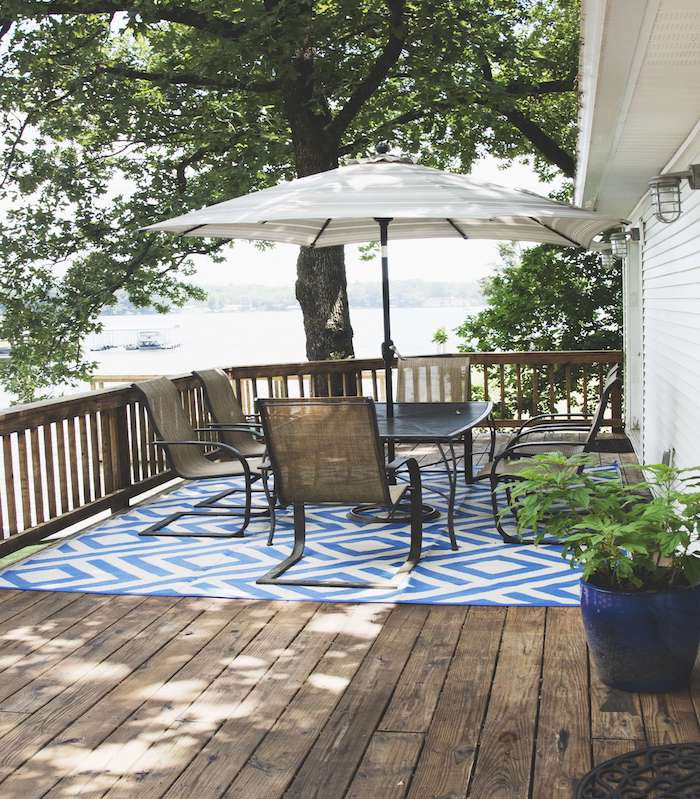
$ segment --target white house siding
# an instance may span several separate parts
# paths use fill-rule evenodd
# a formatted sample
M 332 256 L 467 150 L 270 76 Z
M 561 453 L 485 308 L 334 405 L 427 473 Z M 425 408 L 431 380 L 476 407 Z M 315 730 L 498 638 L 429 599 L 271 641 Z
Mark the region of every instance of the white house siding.
M 641 226 L 642 325 L 643 329 L 642 352 L 642 452 L 637 453 L 648 463 L 660 462 L 665 451 L 672 450 L 675 464 L 683 467 L 700 465 L 700 190 L 692 191 L 683 180 L 682 193 L 682 213 L 678 221 L 665 225 L 654 218 L 647 198 L 641 207 L 640 216 L 632 222 Z M 689 162 L 698 162 L 699 154 Z

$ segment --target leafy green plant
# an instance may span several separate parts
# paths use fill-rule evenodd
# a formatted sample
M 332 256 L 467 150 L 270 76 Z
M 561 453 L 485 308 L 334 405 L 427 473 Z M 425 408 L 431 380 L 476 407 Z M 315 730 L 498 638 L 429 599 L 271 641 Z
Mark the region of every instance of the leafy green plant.
M 698 468 L 681 469 L 659 464 L 643 466 L 646 480 L 627 484 L 615 478 L 602 478 L 588 472 L 580 472 L 580 467 L 593 464 L 588 455 L 578 455 L 567 458 L 556 452 L 533 457 L 530 466 L 521 472 L 523 479 L 510 487 L 512 502 L 517 503 L 517 526 L 519 534 L 535 532 L 536 541 L 555 537 L 563 543 L 563 556 L 574 567 L 582 567 L 584 580 L 597 586 L 622 591 L 635 591 L 677 588 L 700 583 L 700 491 L 692 490 L 699 485 Z
M 443 326 L 435 331 L 432 338 L 432 342 L 439 345 L 443 345 L 447 343 L 448 339 L 448 335 L 445 327 Z

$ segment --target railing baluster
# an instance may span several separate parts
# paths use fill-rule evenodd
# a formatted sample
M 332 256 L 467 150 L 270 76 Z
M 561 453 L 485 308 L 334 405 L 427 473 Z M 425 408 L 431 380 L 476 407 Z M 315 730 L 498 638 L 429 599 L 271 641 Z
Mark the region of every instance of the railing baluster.
M 532 371 L 532 415 L 534 416 L 539 413 L 539 369 L 535 364 Z
M 15 477 L 13 460 L 12 443 L 11 435 L 7 434 L 2 437 L 3 462 L 4 482 L 4 499 L 6 511 L 8 527 L 6 529 L 8 536 L 12 536 L 18 532 L 18 523 L 15 490 Z
M 86 498 L 81 498 L 79 487 L 79 475 L 78 471 L 79 461 L 77 442 L 78 431 L 77 427 L 78 421 L 76 417 L 68 420 L 68 460 L 70 468 L 70 478 L 71 504 L 72 508 L 76 508 L 88 500 Z
M 565 388 L 566 410 L 566 414 L 571 414 L 571 399 L 572 381 L 571 366 L 568 364 L 566 364 L 565 369 Z
M 554 366 L 550 364 L 547 369 L 548 378 L 549 396 L 549 411 L 552 413 L 556 412 L 556 393 L 554 379 Z
M 35 427 L 31 429 L 30 439 L 31 441 L 31 469 L 35 510 L 36 523 L 40 525 L 45 519 L 43 478 L 39 440 L 38 428 Z
M 499 364 L 499 375 L 500 397 L 500 414 L 501 418 L 506 418 L 506 403 L 505 380 L 505 368 L 503 364 Z
M 518 362 L 515 366 L 516 372 L 516 391 L 517 413 L 517 419 L 521 421 L 523 413 L 523 404 L 522 381 L 521 366 Z
M 104 495 L 102 488 L 102 465 L 100 456 L 98 426 L 98 420 L 96 411 L 89 414 L 90 434 L 90 442 L 93 488 L 93 497 L 96 499 Z
M 140 458 L 142 465 L 142 474 L 144 478 L 151 476 L 151 452 L 152 448 L 148 444 L 149 439 L 148 430 L 148 415 L 145 406 L 140 405 L 139 408 L 140 413 L 138 418 L 139 426 L 139 446 Z
M 90 468 L 90 461 L 88 444 L 87 425 L 86 416 L 82 413 L 78 418 L 80 434 L 80 451 L 81 467 L 83 500 L 86 504 L 90 499 L 91 491 Z
M 136 403 L 129 404 L 129 438 L 131 451 L 132 473 L 132 482 L 135 483 L 146 478 L 139 456 L 137 418 L 139 405 Z
M 22 515 L 23 519 L 22 524 L 23 530 L 32 526 L 31 507 L 29 476 L 28 450 L 27 445 L 27 430 L 23 430 L 18 435 L 19 470 L 20 476 L 20 485 L 22 508 Z
M 52 425 L 50 422 L 43 425 L 43 437 L 45 461 L 47 492 L 48 514 L 49 518 L 54 518 L 57 514 L 56 491 L 55 468 L 55 460 L 53 444 Z
M 588 371 L 585 364 L 582 369 L 582 377 L 583 407 L 582 411 L 584 416 L 588 416 Z
M 114 440 L 112 436 L 112 413 L 108 411 L 100 411 L 100 446 L 101 458 L 103 466 L 104 486 L 105 494 L 110 494 L 114 492 L 115 488 L 115 481 L 114 477 L 115 471 L 114 453 L 116 448 Z
M 62 419 L 56 423 L 56 435 L 57 453 L 59 484 L 59 494 L 61 513 L 67 513 L 70 509 L 70 500 L 68 480 L 67 452 L 66 447 L 67 421 Z

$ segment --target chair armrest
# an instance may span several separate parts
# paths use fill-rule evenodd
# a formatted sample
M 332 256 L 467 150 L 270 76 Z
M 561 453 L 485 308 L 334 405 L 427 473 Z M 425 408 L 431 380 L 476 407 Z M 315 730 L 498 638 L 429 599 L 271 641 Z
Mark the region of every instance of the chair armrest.
M 519 450 L 536 448 L 549 449 L 558 446 L 568 446 L 577 447 L 583 450 L 585 446 L 582 442 L 576 441 L 557 440 L 559 441 L 539 442 L 525 442 L 521 444 L 515 444 L 511 447 L 507 448 L 493 459 L 491 467 L 491 475 L 495 477 L 496 473 L 497 465 L 503 460 L 508 458 Z
M 526 429 L 513 436 L 511 440 L 514 444 L 516 440 L 534 434 L 540 434 L 544 432 L 587 432 L 591 430 L 591 425 L 583 425 L 579 423 L 573 423 L 571 424 L 551 424 L 553 425 L 544 424 Z
M 410 458 L 409 456 L 397 456 L 391 461 L 386 463 L 385 468 L 390 471 L 395 471 L 407 464 L 407 463 Z
M 258 439 L 263 439 L 262 429 L 262 425 L 246 424 L 233 424 L 229 425 L 223 424 L 214 424 L 207 427 L 201 427 L 195 428 L 195 432 L 245 432 Z
M 558 419 L 566 420 L 569 419 L 573 422 L 582 419 L 591 419 L 590 415 L 579 413 L 543 413 L 532 417 L 529 419 L 518 429 L 518 433 L 529 427 L 547 423 L 547 421 Z
M 222 442 L 214 442 L 203 440 L 157 440 L 152 442 L 147 442 L 152 446 L 158 446 L 166 448 L 175 445 L 187 445 L 204 447 L 211 446 L 215 443 L 215 447 L 228 451 L 242 464 L 246 481 L 249 482 L 250 478 L 250 468 L 248 463 L 244 456 L 235 448 Z

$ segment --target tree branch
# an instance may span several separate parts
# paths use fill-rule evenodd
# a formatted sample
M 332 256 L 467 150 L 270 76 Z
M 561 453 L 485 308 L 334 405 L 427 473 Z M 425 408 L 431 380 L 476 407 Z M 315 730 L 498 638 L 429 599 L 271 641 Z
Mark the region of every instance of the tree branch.
M 503 108 L 500 112 L 548 161 L 559 167 L 566 176 L 571 178 L 575 177 L 575 160 L 573 156 L 562 148 L 534 122 L 526 117 L 521 111 L 515 108 Z
M 356 87 L 347 101 L 337 114 L 328 127 L 329 132 L 338 137 L 345 131 L 365 103 L 379 87 L 400 57 L 407 35 L 407 26 L 404 18 L 405 6 L 404 0 L 385 0 L 390 13 L 389 28 L 389 35 L 382 51 L 366 75 Z
M 536 84 L 530 84 L 524 83 L 518 80 L 512 81 L 505 87 L 506 93 L 513 96 L 535 96 L 553 93 L 563 93 L 575 91 L 576 87 L 576 78 L 573 76 L 564 79 L 544 81 Z
M 5 37 L 10 30 L 13 24 L 13 20 L 4 19 L 0 19 L 0 42 Z
M 513 105 L 505 105 L 501 103 L 494 107 L 494 111 L 501 114 L 551 163 L 559 167 L 566 176 L 571 178 L 575 177 L 575 160 L 573 156 L 562 148 L 539 126 Z M 508 88 L 500 85 L 494 80 L 491 66 L 487 57 L 482 54 L 481 59 L 481 68 L 488 90 L 494 93 L 497 98 L 509 93 Z M 544 86 L 561 83 L 566 83 L 566 81 L 549 81 L 537 85 Z M 573 87 L 561 91 L 573 91 Z M 517 82 L 511 82 L 511 88 Z
M 425 108 L 417 109 L 399 115 L 387 121 L 367 132 L 362 134 L 351 142 L 343 146 L 338 149 L 338 156 L 347 155 L 355 151 L 362 145 L 374 142 L 385 133 L 393 131 L 397 126 L 420 119 L 428 114 L 434 112 L 435 107 L 429 109 Z
M 226 90 L 235 90 L 259 92 L 271 92 L 277 89 L 279 84 L 275 81 L 246 82 L 238 80 L 200 76 L 193 73 L 180 73 L 154 72 L 117 65 L 98 67 L 97 73 L 104 73 L 136 80 L 141 80 L 158 84 L 185 85 L 197 88 L 212 88 Z
M 122 12 L 140 16 L 146 22 L 169 21 L 198 29 L 224 39 L 238 39 L 247 30 L 245 25 L 232 23 L 224 19 L 207 16 L 188 7 L 170 3 L 156 6 L 146 12 L 137 0 L 50 0 L 46 2 L 25 2 L 18 17 L 39 17 L 56 15 L 118 13 Z

